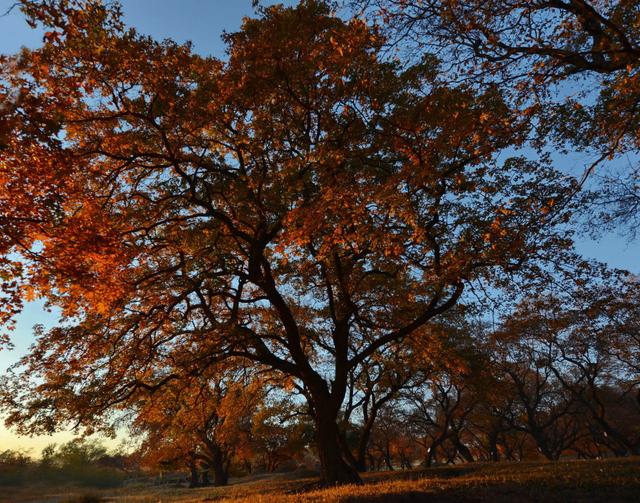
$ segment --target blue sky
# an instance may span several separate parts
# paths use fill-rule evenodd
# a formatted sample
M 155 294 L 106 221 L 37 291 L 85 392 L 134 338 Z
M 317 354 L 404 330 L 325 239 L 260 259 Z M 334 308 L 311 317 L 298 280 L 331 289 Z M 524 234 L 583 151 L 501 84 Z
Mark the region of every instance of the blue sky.
M 243 16 L 250 15 L 253 11 L 250 0 L 122 0 L 125 21 L 143 33 L 158 38 L 171 38 L 180 42 L 192 40 L 196 52 L 224 57 L 224 45 L 219 38 L 223 31 L 234 31 L 238 29 Z M 577 242 L 578 251 L 587 257 L 600 260 L 614 267 L 627 269 L 640 275 L 640 239 L 634 243 L 627 243 L 625 239 L 610 233 L 597 241 L 584 239 Z M 55 313 L 47 313 L 41 303 L 30 303 L 19 318 L 17 329 L 13 335 L 14 351 L 0 351 L 0 372 L 4 372 L 6 368 L 26 352 L 32 340 L 31 331 L 33 325 L 41 323 L 49 326 L 56 322 Z M 22 46 L 35 47 L 41 43 L 41 34 L 27 27 L 18 9 L 14 9 L 9 15 L 0 18 L 0 53 L 14 53 Z M 7 431 L 0 424 L 0 449 L 21 447 L 30 448 L 37 454 L 42 447 L 52 441 L 63 441 L 71 437 L 67 432 L 54 437 L 20 438 Z M 572 165 L 560 167 L 569 172 L 580 173 L 585 159 L 576 157 L 562 161 Z M 0 0 L 0 13 L 4 13 L 15 0 Z M 290 0 L 283 3 L 294 3 Z

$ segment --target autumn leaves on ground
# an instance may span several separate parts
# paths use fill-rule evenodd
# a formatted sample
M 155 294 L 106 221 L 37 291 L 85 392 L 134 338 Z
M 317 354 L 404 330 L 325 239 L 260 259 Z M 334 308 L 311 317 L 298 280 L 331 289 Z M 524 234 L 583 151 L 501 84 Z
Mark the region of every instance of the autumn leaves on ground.
M 636 270 L 626 271 L 580 255 L 574 239 L 588 235 L 605 243 L 610 230 L 635 242 L 640 224 L 640 3 L 620 0 L 519 1 L 515 0 L 302 0 L 287 6 L 257 6 L 238 31 L 222 35 L 228 51 L 219 58 L 195 52 L 191 45 L 143 35 L 125 23 L 126 5 L 96 0 L 20 0 L 11 8 L 44 34 L 41 47 L 0 56 L 0 349 L 10 344 L 12 326 L 27 301 L 40 300 L 61 315 L 53 327 L 34 326 L 33 345 L 0 379 L 0 411 L 7 427 L 24 436 L 72 429 L 79 435 L 122 435 L 127 445 L 110 453 L 85 438 L 34 453 L 0 449 L 0 473 L 15 500 L 30 498 L 31 481 L 67 478 L 69 483 L 99 487 L 111 475 L 121 487 L 95 496 L 195 501 L 235 496 L 251 501 L 501 500 L 633 500 L 637 493 L 640 438 L 640 284 Z

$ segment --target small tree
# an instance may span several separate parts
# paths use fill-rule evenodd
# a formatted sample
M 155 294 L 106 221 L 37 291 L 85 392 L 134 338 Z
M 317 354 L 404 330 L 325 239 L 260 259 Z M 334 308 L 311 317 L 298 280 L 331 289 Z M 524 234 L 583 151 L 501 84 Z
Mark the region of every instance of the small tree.
M 200 485 L 199 472 L 203 471 L 202 483 L 206 485 L 208 471 L 213 470 L 214 485 L 220 486 L 228 484 L 229 469 L 236 452 L 250 441 L 253 417 L 257 412 L 263 398 L 261 383 L 246 378 L 246 371 L 219 365 L 196 377 L 173 382 L 164 386 L 152 395 L 142 394 L 133 398 L 130 407 L 135 410 L 133 425 L 134 432 L 143 435 L 145 439 L 142 447 L 147 461 L 153 460 L 157 463 L 179 458 L 191 469 L 191 486 Z

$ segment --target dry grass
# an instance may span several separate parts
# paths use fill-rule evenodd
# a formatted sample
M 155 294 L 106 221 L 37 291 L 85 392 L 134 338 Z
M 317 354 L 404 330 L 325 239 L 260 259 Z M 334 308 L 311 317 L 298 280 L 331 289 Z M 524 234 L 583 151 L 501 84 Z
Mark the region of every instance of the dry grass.
M 212 501 L 246 503 L 351 503 L 370 502 L 389 503 L 422 501 L 435 502 L 479 502 L 488 501 L 492 503 L 513 502 L 607 502 L 640 501 L 640 457 L 600 461 L 570 461 L 555 463 L 521 463 L 475 464 L 410 471 L 365 474 L 365 484 L 360 486 L 348 486 L 319 490 L 308 490 L 316 481 L 312 478 L 299 478 L 283 475 L 238 482 L 224 488 L 124 488 L 109 492 L 75 490 L 36 492 L 34 487 L 31 494 L 13 494 L 3 501 L 21 501 L 61 503 L 66 501 L 81 503 L 83 496 L 95 495 L 102 497 L 102 502 L 133 503 L 190 503 Z M 87 498 L 86 503 L 98 501 Z

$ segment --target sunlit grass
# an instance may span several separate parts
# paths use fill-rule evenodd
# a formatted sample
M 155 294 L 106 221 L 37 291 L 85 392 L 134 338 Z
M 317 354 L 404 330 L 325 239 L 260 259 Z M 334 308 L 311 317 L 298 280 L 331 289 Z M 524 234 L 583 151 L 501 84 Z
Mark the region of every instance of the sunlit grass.
M 559 502 L 574 501 L 591 502 L 640 501 L 640 457 L 598 461 L 569 461 L 554 463 L 534 462 L 460 465 L 423 470 L 371 473 L 364 475 L 364 484 L 360 486 L 344 486 L 326 489 L 314 489 L 316 480 L 312 478 L 297 478 L 291 475 L 278 475 L 246 481 L 239 478 L 226 488 L 189 488 L 131 487 L 108 491 L 38 489 L 32 487 L 30 492 L 15 493 L 10 501 L 82 502 L 84 497 L 102 497 L 104 502 L 133 503 L 231 501 L 240 503 L 349 502 L 399 502 L 422 501 L 436 502 L 473 501 L 508 502 L 545 501 Z M 87 503 L 100 500 L 86 498 Z

